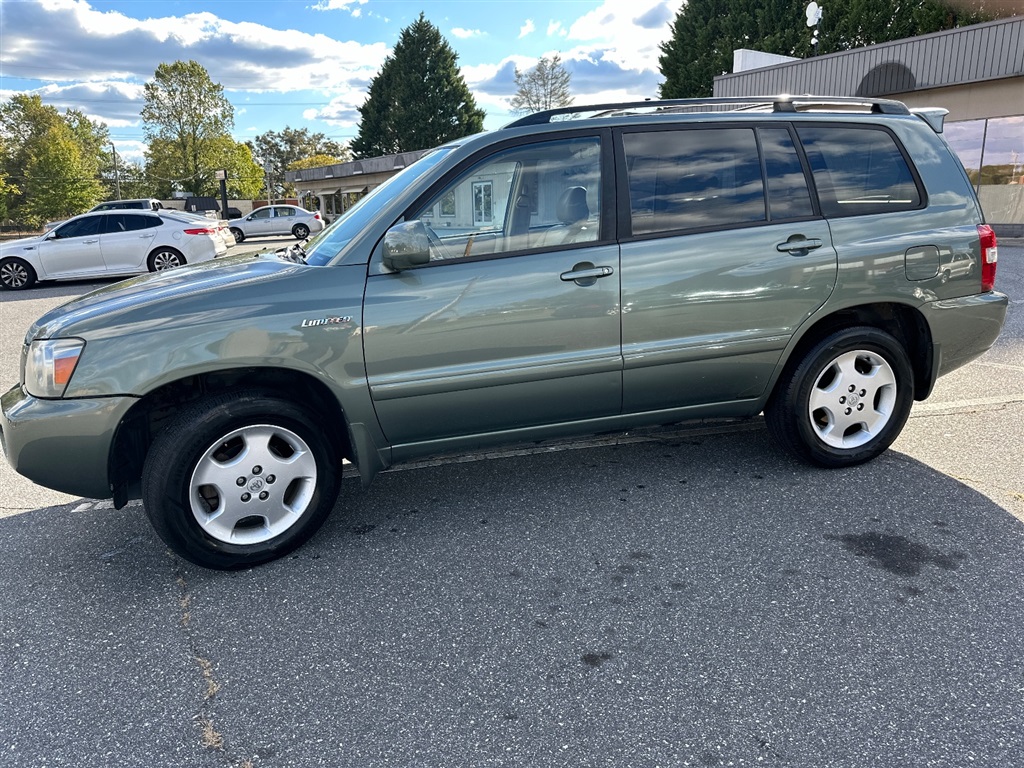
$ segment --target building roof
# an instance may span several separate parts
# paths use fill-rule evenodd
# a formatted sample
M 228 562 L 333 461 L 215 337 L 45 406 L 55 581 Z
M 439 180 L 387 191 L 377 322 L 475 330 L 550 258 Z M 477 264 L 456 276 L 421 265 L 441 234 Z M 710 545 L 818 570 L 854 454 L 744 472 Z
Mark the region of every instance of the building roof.
M 874 97 L 1007 78 L 1024 76 L 1024 15 L 802 60 L 796 62 L 720 76 L 714 79 L 713 94 L 721 97 L 782 93 Z

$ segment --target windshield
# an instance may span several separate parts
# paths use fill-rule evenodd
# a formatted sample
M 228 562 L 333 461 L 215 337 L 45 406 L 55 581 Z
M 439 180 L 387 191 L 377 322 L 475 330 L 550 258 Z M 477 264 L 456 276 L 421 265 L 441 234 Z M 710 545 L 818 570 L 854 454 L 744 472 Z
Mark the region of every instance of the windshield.
M 349 209 L 329 226 L 313 238 L 304 247 L 306 264 L 321 266 L 330 262 L 369 222 L 382 206 L 386 205 L 395 198 L 415 179 L 428 171 L 444 158 L 451 149 L 442 148 L 423 157 L 374 189 Z

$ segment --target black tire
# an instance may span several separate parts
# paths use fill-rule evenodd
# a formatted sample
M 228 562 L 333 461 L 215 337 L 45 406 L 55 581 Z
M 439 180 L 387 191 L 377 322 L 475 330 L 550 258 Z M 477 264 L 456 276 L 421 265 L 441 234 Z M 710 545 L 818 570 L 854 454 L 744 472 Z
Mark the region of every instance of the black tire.
M 181 266 L 186 265 L 186 260 L 182 254 L 174 248 L 166 247 L 161 247 L 154 250 L 149 256 L 147 260 L 147 265 L 150 272 L 156 272 Z
M 235 227 L 231 227 L 230 230 L 234 238 L 235 243 L 242 243 L 245 239 L 245 235 L 243 231 L 239 228 Z
M 860 464 L 873 459 L 887 449 L 900 433 L 909 415 L 913 400 L 914 373 L 905 350 L 893 336 L 876 328 L 854 327 L 833 333 L 819 342 L 800 359 L 788 365 L 765 409 L 766 424 L 776 441 L 791 454 L 807 462 L 824 467 L 842 467 Z
M 171 549 L 188 561 L 204 567 L 223 570 L 245 568 L 276 559 L 296 549 L 318 530 L 335 504 L 340 480 L 340 461 L 314 415 L 294 403 L 261 390 L 240 390 L 207 398 L 180 410 L 172 422 L 155 438 L 145 461 L 142 482 L 144 508 L 156 532 Z M 252 467 L 248 461 L 232 465 L 248 452 L 253 452 Z
M 16 258 L 8 258 L 0 261 L 0 286 L 9 290 L 21 290 L 29 288 L 34 285 L 37 279 L 36 273 L 32 266 L 23 260 Z
M 310 233 L 309 227 L 303 224 L 297 224 L 293 226 L 292 231 L 293 236 L 300 240 L 306 239 Z

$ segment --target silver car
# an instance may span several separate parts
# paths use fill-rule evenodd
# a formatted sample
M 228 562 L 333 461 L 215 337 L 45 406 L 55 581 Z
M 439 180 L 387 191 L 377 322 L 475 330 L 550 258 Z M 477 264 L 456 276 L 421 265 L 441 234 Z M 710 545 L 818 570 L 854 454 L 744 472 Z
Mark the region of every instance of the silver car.
M 235 239 L 239 243 L 250 237 L 290 234 L 301 240 L 324 229 L 325 224 L 319 212 L 311 212 L 294 205 L 268 205 L 256 209 L 248 216 L 231 221 L 231 231 Z

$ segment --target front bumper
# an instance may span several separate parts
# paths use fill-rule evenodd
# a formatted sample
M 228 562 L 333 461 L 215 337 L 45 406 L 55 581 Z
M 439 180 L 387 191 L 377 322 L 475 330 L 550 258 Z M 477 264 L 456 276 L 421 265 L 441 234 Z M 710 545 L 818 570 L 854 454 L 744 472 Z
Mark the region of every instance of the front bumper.
M 138 398 L 124 396 L 101 398 L 52 400 L 36 398 L 24 392 L 21 386 L 15 386 L 0 398 L 0 441 L 8 461 L 17 472 L 39 485 L 68 494 L 99 499 L 112 498 L 109 476 L 110 447 L 118 424 Z

